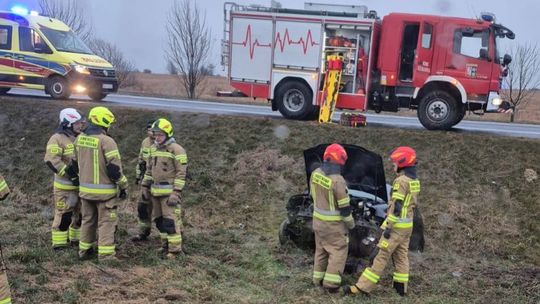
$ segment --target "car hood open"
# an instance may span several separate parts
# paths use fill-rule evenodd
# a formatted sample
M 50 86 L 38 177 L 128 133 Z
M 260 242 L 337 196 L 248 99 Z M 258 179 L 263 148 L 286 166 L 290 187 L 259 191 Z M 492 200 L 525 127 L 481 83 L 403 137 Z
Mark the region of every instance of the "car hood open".
M 350 190 L 362 191 L 374 195 L 387 202 L 388 201 L 385 177 L 383 163 L 381 156 L 359 146 L 354 145 L 342 144 L 346 151 L 348 156 L 348 160 L 342 170 L 342 174 L 345 179 Z M 322 144 L 308 149 L 304 151 L 305 166 L 308 188 L 309 190 L 309 181 L 312 172 L 321 166 L 323 159 L 323 155 L 326 148 L 329 144 Z

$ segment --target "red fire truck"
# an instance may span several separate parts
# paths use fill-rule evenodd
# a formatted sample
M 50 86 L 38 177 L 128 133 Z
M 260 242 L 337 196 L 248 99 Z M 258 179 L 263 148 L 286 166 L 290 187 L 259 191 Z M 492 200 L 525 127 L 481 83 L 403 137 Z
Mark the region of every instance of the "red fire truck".
M 515 39 L 511 30 L 496 22 L 493 14 L 484 14 L 478 19 L 470 19 L 427 15 L 392 13 L 380 19 L 375 11 L 370 11 L 364 6 L 331 5 L 306 3 L 304 9 L 287 9 L 279 7 L 246 6 L 226 2 L 225 9 L 222 63 L 227 69 L 231 86 L 251 97 L 269 99 L 273 110 L 279 110 L 284 117 L 291 119 L 308 119 L 317 117 L 323 97 L 323 84 L 327 67 L 326 60 L 329 55 L 338 55 L 343 61 L 336 108 L 350 110 L 396 111 L 400 108 L 417 109 L 418 120 L 428 129 L 448 129 L 460 122 L 468 110 L 476 113 L 497 112 L 501 105 L 506 105 L 499 95 L 502 80 L 512 59 L 508 54 L 503 56 L 500 50 L 501 38 Z

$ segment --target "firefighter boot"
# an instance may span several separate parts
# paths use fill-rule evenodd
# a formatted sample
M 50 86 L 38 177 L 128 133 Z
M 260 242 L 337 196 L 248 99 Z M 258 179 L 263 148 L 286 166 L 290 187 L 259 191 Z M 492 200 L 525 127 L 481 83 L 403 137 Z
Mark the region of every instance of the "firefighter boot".
M 406 295 L 406 288 L 405 283 L 397 282 L 394 281 L 393 284 L 393 286 L 397 293 L 402 297 Z
M 167 234 L 165 233 L 160 233 L 161 247 L 156 251 L 161 254 L 167 254 L 168 252 L 168 245 Z
M 369 294 L 360 289 L 357 285 L 346 285 L 342 287 L 342 291 L 343 295 L 362 295 L 368 297 L 369 295 Z
M 147 241 L 150 234 L 150 229 L 148 229 L 148 233 L 145 232 L 147 231 L 140 231 L 142 232 L 131 238 L 132 243 L 133 242 L 140 242 Z

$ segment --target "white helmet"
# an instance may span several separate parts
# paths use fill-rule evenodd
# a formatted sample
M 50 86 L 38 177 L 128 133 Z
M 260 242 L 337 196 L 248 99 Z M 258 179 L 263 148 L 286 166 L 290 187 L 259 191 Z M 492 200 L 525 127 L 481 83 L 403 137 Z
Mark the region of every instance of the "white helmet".
M 75 109 L 71 108 L 67 108 L 65 109 L 64 109 L 60 112 L 59 117 L 60 125 L 65 126 L 63 127 L 71 128 L 73 124 L 83 119 L 83 116 Z

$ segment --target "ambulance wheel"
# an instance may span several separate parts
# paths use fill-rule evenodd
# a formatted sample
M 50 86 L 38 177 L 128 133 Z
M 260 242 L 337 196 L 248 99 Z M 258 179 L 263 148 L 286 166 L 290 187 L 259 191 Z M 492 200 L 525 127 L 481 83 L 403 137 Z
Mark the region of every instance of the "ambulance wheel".
M 91 92 L 87 95 L 94 101 L 101 101 L 105 98 L 106 98 L 108 94 L 100 92 Z
M 279 241 L 281 245 L 284 245 L 290 240 L 289 235 L 288 229 L 289 221 L 290 220 L 286 219 L 280 224 L 279 231 Z
M 435 90 L 425 95 L 420 102 L 417 112 L 418 117 L 422 125 L 429 130 L 449 130 L 458 120 L 461 113 L 461 108 L 454 97 L 450 94 L 444 91 Z
M 0 95 L 4 95 L 8 93 L 11 89 L 12 88 L 0 88 Z
M 302 82 L 294 80 L 290 81 L 286 81 L 284 84 L 280 85 L 276 91 L 276 101 L 279 111 L 285 118 L 299 120 L 309 119 L 314 111 L 312 102 L 313 98 L 313 94 L 308 86 Z
M 64 78 L 60 76 L 55 76 L 49 79 L 48 78 L 47 84 L 46 91 L 52 98 L 57 99 L 67 99 L 70 97 L 71 93 L 69 89 L 68 81 Z

